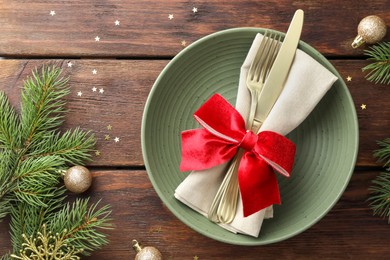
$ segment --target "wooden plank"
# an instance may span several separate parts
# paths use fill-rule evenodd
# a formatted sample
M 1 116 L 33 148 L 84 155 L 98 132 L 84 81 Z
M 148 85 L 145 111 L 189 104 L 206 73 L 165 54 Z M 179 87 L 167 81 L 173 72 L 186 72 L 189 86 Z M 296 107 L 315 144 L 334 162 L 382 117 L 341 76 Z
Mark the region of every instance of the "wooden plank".
M 376 176 L 378 172 L 360 171 L 355 172 L 347 189 L 340 200 L 324 218 L 308 230 L 292 238 L 282 242 L 265 246 L 247 247 L 230 245 L 215 241 L 197 233 L 179 221 L 162 203 L 153 189 L 146 172 L 121 170 L 107 171 L 95 170 L 93 188 L 84 196 L 91 196 L 91 201 L 96 201 L 102 198 L 102 204 L 112 204 L 114 222 L 117 228 L 108 232 L 111 241 L 110 245 L 97 252 L 87 259 L 133 259 L 135 255 L 130 245 L 132 239 L 136 239 L 147 245 L 155 246 L 159 248 L 165 259 L 192 259 L 195 255 L 202 259 L 256 259 L 260 256 L 265 259 L 281 258 L 296 259 L 310 259 L 314 255 L 322 259 L 378 259 L 390 253 L 390 247 L 384 246 L 384 239 L 390 236 L 390 231 L 386 220 L 373 216 L 366 201 L 371 180 Z M 7 223 L 0 223 L 0 252 L 6 252 L 9 248 L 8 228 Z
M 63 129 L 80 126 L 84 128 L 93 130 L 98 140 L 97 149 L 101 151 L 101 156 L 95 157 L 92 166 L 143 166 L 143 161 L 141 151 L 140 137 L 142 113 L 149 92 L 154 81 L 168 61 L 149 60 L 51 60 L 0 60 L 0 90 L 5 91 L 14 106 L 18 106 L 20 91 L 23 81 L 35 67 L 40 66 L 45 63 L 55 63 L 63 67 L 64 74 L 70 77 L 71 94 L 68 98 L 68 105 L 69 111 Z M 376 141 L 387 137 L 390 124 L 390 109 L 387 102 L 390 97 L 390 93 L 385 85 L 375 85 L 365 80 L 361 68 L 368 62 L 356 60 L 334 60 L 332 62 L 344 79 L 350 75 L 353 80 L 347 83 L 356 106 L 360 128 L 360 142 L 357 166 L 373 166 L 378 165 L 372 155 L 373 150 L 377 149 Z M 114 143 L 114 137 L 120 137 L 120 142 Z M 363 103 L 367 105 L 367 109 L 363 110 L 360 107 Z M 70 61 L 75 64 L 70 68 L 66 64 Z M 104 140 L 106 134 L 110 135 L 110 140 Z M 104 94 L 99 93 L 100 88 L 104 88 Z M 82 91 L 82 97 L 77 96 L 78 91 Z M 98 70 L 96 76 L 92 73 L 94 69 Z M 108 124 L 112 126 L 112 130 L 107 129 Z M 93 87 L 97 88 L 96 92 L 91 91 Z
M 53 1 L 44 0 L 32 1 L 27 4 L 21 0 L 1 0 L 0 5 L 0 56 L 37 57 L 148 57 L 163 57 L 176 55 L 182 48 L 182 40 L 189 44 L 204 36 L 217 31 L 237 27 L 255 27 L 270 28 L 281 31 L 286 31 L 294 11 L 299 8 L 305 10 L 305 22 L 302 39 L 328 56 L 354 56 L 363 54 L 361 50 L 353 50 L 350 45 L 356 35 L 358 22 L 367 15 L 376 14 L 389 22 L 390 14 L 384 7 L 389 6 L 389 1 L 378 0 L 364 1 L 338 1 L 334 0 L 316 1 L 296 1 L 292 4 L 289 0 L 253 1 L 217 0 L 196 2 L 179 0 L 129 1 L 113 0 L 108 2 L 91 0 Z M 196 13 L 192 12 L 193 7 L 198 8 Z M 115 20 L 119 20 L 120 25 L 115 25 Z M 173 19 L 168 18 L 169 13 L 173 15 Z M 52 10 L 56 15 L 49 15 Z M 95 42 L 97 36 L 101 39 Z M 386 39 L 390 39 L 389 34 Z

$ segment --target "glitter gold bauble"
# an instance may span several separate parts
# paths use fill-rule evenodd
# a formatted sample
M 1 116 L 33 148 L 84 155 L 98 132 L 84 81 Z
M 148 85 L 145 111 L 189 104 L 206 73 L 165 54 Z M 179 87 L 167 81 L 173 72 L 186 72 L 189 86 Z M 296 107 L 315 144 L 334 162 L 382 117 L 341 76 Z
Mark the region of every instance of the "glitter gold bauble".
M 133 248 L 136 252 L 135 260 L 161 260 L 163 259 L 161 253 L 155 247 L 147 246 L 148 247 L 143 247 L 140 245 L 139 244 L 137 240 L 133 240 L 132 243 Z
M 366 17 L 361 20 L 358 26 L 358 34 L 351 45 L 352 45 L 353 49 L 358 47 L 364 43 L 373 44 L 378 42 L 383 39 L 383 38 L 386 34 L 387 28 L 385 22 L 379 17 L 375 15 L 371 15 Z
M 92 175 L 89 170 L 85 167 L 81 166 L 73 166 L 66 171 L 64 175 L 64 183 L 67 189 L 72 192 L 77 193 L 81 193 L 85 191 L 91 186 L 92 182 Z

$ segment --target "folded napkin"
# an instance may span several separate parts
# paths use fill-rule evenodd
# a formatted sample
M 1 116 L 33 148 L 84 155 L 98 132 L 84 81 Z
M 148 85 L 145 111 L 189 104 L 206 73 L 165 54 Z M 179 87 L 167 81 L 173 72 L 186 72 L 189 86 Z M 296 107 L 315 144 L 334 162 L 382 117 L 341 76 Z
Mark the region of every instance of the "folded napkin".
M 286 135 L 297 127 L 306 118 L 337 79 L 338 78 L 307 54 L 300 50 L 296 50 L 296 54 L 282 92 L 259 131 L 273 131 L 282 135 Z M 177 188 L 175 192 L 175 197 L 180 201 L 206 217 L 213 200 L 224 177 L 229 163 L 225 163 L 206 170 L 198 171 L 192 171 L 182 183 Z M 235 233 L 240 233 L 256 237 L 258 237 L 264 219 L 273 217 L 273 208 L 271 206 L 247 217 L 243 217 L 243 208 L 241 198 L 239 198 L 236 215 L 232 222 L 228 224 L 218 224 L 228 230 Z M 236 108 L 241 114 L 246 120 L 249 115 L 251 97 L 246 85 L 246 78 L 248 70 L 263 37 L 261 34 L 257 34 L 254 40 L 246 58 L 241 68 L 236 104 Z

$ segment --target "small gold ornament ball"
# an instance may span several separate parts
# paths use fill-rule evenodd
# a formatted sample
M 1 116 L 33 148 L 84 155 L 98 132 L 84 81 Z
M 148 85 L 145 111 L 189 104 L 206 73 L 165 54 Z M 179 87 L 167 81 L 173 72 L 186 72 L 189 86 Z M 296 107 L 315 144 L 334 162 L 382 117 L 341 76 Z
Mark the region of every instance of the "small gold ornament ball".
M 162 254 L 154 247 L 149 246 L 145 247 L 140 246 L 137 240 L 133 240 L 132 243 L 133 248 L 136 252 L 135 260 L 162 260 Z
M 383 39 L 384 36 L 386 35 L 387 29 L 386 23 L 379 17 L 375 15 L 371 15 L 366 17 L 361 20 L 358 26 L 358 34 L 352 44 L 353 49 L 358 47 L 364 43 L 373 44 L 378 42 Z
M 92 182 L 92 175 L 89 170 L 85 167 L 81 166 L 73 166 L 66 171 L 64 175 L 64 183 L 67 189 L 72 192 L 77 193 L 81 193 L 85 191 L 91 186 Z

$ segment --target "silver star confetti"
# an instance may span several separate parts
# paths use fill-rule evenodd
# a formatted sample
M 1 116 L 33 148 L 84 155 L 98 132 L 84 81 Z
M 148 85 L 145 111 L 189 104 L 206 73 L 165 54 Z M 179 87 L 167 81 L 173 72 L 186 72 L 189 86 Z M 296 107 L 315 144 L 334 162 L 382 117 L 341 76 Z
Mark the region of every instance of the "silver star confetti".
M 92 72 L 95 76 L 97 74 L 97 70 L 95 69 L 93 69 Z
M 197 13 L 198 12 L 198 8 L 194 7 L 193 7 L 192 11 L 193 13 Z
M 168 17 L 171 21 L 174 17 L 174 15 L 173 14 L 169 14 Z
M 114 141 L 116 142 L 116 143 L 120 141 L 119 137 L 115 137 Z
M 98 36 L 96 36 L 95 39 L 96 42 L 100 41 L 100 37 Z
M 92 89 L 93 92 L 96 92 L 97 90 L 96 86 L 95 88 L 94 86 Z
M 82 96 L 82 92 L 80 90 L 78 93 L 77 91 L 77 96 L 81 96 L 80 97 Z
M 51 16 L 53 16 L 57 13 L 53 10 L 51 10 L 50 13 Z
M 115 26 L 119 26 L 120 25 L 120 21 L 118 20 L 115 21 Z
M 102 88 L 100 88 L 99 91 L 99 93 L 103 94 L 104 93 L 104 89 Z
M 70 60 L 67 64 L 67 66 L 71 68 L 73 65 L 73 64 Z

